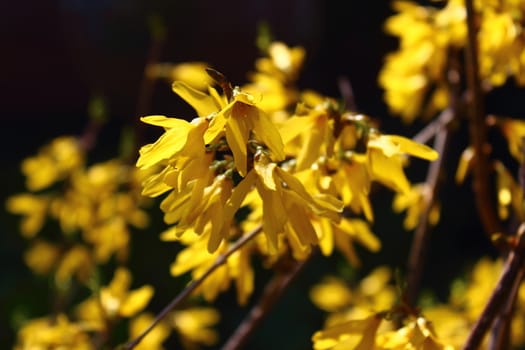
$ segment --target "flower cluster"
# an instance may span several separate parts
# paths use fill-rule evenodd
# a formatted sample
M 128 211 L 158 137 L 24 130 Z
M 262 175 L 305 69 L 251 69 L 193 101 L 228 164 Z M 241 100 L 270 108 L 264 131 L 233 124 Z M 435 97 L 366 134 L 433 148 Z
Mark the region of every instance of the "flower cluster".
M 399 38 L 400 42 L 399 50 L 386 56 L 385 63 L 379 77 L 379 83 L 385 90 L 385 100 L 393 113 L 401 115 L 407 123 L 418 117 L 424 105 L 423 116 L 429 116 L 449 106 L 449 81 L 451 72 L 451 62 L 467 44 L 466 10 L 462 0 L 449 0 L 443 8 L 422 6 L 410 1 L 394 1 L 394 8 L 398 13 L 387 20 L 384 26 L 387 32 Z M 521 1 L 509 1 L 501 2 L 486 0 L 474 1 L 478 27 L 480 74 L 486 89 L 502 85 L 511 76 L 520 85 L 525 84 L 525 46 L 524 25 L 525 7 Z
M 322 309 L 330 313 L 326 320 L 324 328 L 313 335 L 312 339 L 316 350 L 343 349 L 435 349 L 451 350 L 454 348 L 442 337 L 438 337 L 433 326 L 428 320 L 433 318 L 426 318 L 418 312 L 405 305 L 396 305 L 396 289 L 391 283 L 392 273 L 388 267 L 379 267 L 374 270 L 359 283 L 355 288 L 351 288 L 341 279 L 331 276 L 312 288 L 310 295 L 313 302 Z
M 245 86 L 232 86 L 225 76 L 211 68 L 207 70 L 217 85 L 208 87 L 206 91 L 196 89 L 182 81 L 173 81 L 172 90 L 194 108 L 196 116 L 191 121 L 157 115 L 140 118 L 145 123 L 163 128 L 164 132 L 156 141 L 141 148 L 137 166 L 142 169 L 160 169 L 145 179 L 143 194 L 152 197 L 165 195 L 160 205 L 166 223 L 174 225 L 161 236 L 167 240 L 177 240 L 187 246 L 177 257 L 171 268 L 172 274 L 177 276 L 191 270 L 193 278 L 198 278 L 237 238 L 259 227 L 263 234 L 241 248 L 203 284 L 200 290 L 207 300 L 212 300 L 234 280 L 236 284 L 240 303 L 245 303 L 252 291 L 254 274 L 250 262 L 252 254 L 262 255 L 270 264 L 287 253 L 298 259 L 307 258 L 313 246 L 319 245 L 324 255 L 330 255 L 336 247 L 354 264 L 360 263 L 351 243 L 358 242 L 373 251 L 380 249 L 380 242 L 371 232 L 367 223 L 373 221 L 373 212 L 368 197 L 372 181 L 377 181 L 400 193 L 409 192 L 410 186 L 403 170 L 408 155 L 434 161 L 438 155 L 434 150 L 400 136 L 380 134 L 369 117 L 345 109 L 332 98 L 322 96 L 312 91 L 301 91 L 294 86 L 305 51 L 278 42 L 268 45 L 268 56 L 258 60 L 250 83 Z
M 86 152 L 79 137 L 58 137 L 43 147 L 37 155 L 25 159 L 22 164 L 22 171 L 26 176 L 26 185 L 28 192 L 14 195 L 7 200 L 7 210 L 23 216 L 19 232 L 31 243 L 24 256 L 25 263 L 35 274 L 51 277 L 60 298 L 79 299 L 71 293 L 76 289 L 87 290 L 90 295 L 69 310 L 69 306 L 52 315 L 25 321 L 18 332 L 18 339 L 15 349 L 43 348 L 94 349 L 106 342 L 112 327 L 122 319 L 130 319 L 129 337 L 133 338 L 144 329 L 143 325 L 152 319 L 151 315 L 142 312 L 153 296 L 155 290 L 148 284 L 131 290 L 132 274 L 126 267 L 132 238 L 131 233 L 132 228 L 144 228 L 148 225 L 149 217 L 145 210 L 150 200 L 140 194 L 142 189 L 141 185 L 148 173 L 117 159 L 86 166 Z M 218 314 L 214 309 L 189 308 L 172 313 L 172 319 L 156 329 L 139 348 L 150 349 L 162 349 L 162 344 L 172 331 L 180 335 L 181 342 L 190 345 L 201 343 L 210 344 L 216 341 L 217 335 L 207 327 L 217 322 Z M 113 279 L 104 285 L 104 272 L 115 264 Z M 206 318 L 201 315 L 206 312 L 215 316 Z

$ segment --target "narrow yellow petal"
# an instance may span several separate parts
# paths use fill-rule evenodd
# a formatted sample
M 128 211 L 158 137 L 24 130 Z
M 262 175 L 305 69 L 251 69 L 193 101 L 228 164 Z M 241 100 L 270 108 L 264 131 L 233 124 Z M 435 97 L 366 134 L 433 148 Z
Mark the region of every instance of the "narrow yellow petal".
M 317 243 L 318 241 L 317 235 L 314 228 L 309 219 L 308 214 L 305 209 L 298 205 L 293 205 L 287 208 L 287 212 L 289 213 L 288 218 L 291 227 L 302 245 L 312 245 Z
M 469 145 L 462 153 L 458 165 L 455 176 L 455 180 L 457 184 L 462 184 L 467 175 L 469 170 L 472 166 L 475 154 L 474 149 Z
M 276 252 L 278 247 L 278 235 L 284 231 L 284 226 L 287 220 L 287 215 L 286 210 L 277 191 L 269 191 L 261 182 L 257 181 L 256 186 L 263 203 L 263 230 L 265 235 L 268 239 L 269 246 L 268 247 L 271 252 Z
M 403 171 L 403 161 L 400 155 L 397 155 L 389 157 L 379 150 L 375 149 L 371 149 L 369 152 L 369 162 L 372 174 L 375 179 L 397 191 L 402 192 L 408 192 L 410 189 L 410 185 Z
M 150 116 L 141 117 L 140 119 L 141 121 L 147 124 L 163 127 L 166 129 L 177 128 L 181 128 L 187 125 L 187 121 L 184 121 L 186 120 L 175 118 L 170 118 L 165 116 L 159 115 L 152 115 Z
M 265 186 L 269 189 L 273 191 L 277 190 L 276 189 L 276 185 L 274 177 L 274 171 L 277 165 L 274 163 L 265 164 L 265 162 L 255 162 L 254 167 L 254 168 L 256 172 L 259 176 Z
M 139 150 L 140 155 L 137 161 L 136 166 L 140 168 L 148 168 L 158 163 L 163 160 L 168 159 L 183 148 L 186 142 L 188 136 L 188 132 L 190 128 L 190 123 L 186 122 L 185 121 L 184 126 L 169 129 L 153 144 L 144 146 Z
M 213 113 L 218 111 L 218 107 L 215 102 L 214 98 L 202 92 L 192 88 L 185 83 L 180 81 L 177 81 L 172 84 L 172 90 L 194 108 L 197 113 L 198 117 L 207 117 Z
M 285 121 L 279 128 L 279 132 L 282 136 L 282 140 L 284 144 L 286 144 L 304 132 L 311 130 L 316 116 L 312 116 L 293 116 Z
M 302 147 L 297 158 L 297 162 L 296 169 L 298 171 L 309 168 L 319 157 L 322 151 L 323 144 L 325 144 L 325 138 L 327 122 L 327 117 L 323 115 L 315 118 L 315 125 L 311 128 L 309 133 L 305 137 L 304 142 Z
M 246 176 L 247 168 L 247 146 L 249 134 L 250 131 L 245 120 L 233 114 L 227 121 L 225 129 L 227 142 L 233 154 L 235 165 L 238 171 L 241 176 Z
M 435 160 L 440 156 L 437 152 L 431 148 L 423 144 L 418 143 L 410 139 L 396 135 L 380 135 L 374 140 L 368 141 L 376 145 L 389 157 L 395 154 L 407 154 L 431 161 Z
M 281 161 L 285 159 L 284 146 L 281 136 L 277 128 L 266 114 L 260 110 L 253 108 L 258 112 L 258 116 L 254 120 L 253 129 L 257 137 L 270 149 L 273 161 Z
M 130 292 L 123 301 L 119 311 L 119 314 L 124 317 L 129 317 L 143 310 L 149 302 L 153 295 L 154 291 L 153 286 L 145 285 L 135 290 Z
M 204 140 L 205 144 L 209 144 L 211 143 L 218 138 L 223 131 L 227 121 L 223 113 L 219 113 L 214 116 L 211 121 L 208 128 L 205 133 L 204 136 Z

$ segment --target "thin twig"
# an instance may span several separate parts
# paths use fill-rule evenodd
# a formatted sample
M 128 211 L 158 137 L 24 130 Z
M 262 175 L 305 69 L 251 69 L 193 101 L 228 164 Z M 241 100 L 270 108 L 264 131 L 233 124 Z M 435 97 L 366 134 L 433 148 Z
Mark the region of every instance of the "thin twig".
M 123 349 L 128 350 L 132 349 L 139 344 L 146 335 L 171 311 L 187 298 L 191 295 L 191 293 L 205 281 L 207 277 L 213 273 L 218 268 L 227 262 L 228 257 L 241 248 L 263 230 L 261 225 L 244 235 L 239 239 L 224 253 L 219 256 L 214 263 L 206 270 L 204 274 L 197 279 L 194 280 L 171 301 L 155 318 L 153 322 L 137 337 L 123 346 Z
M 448 107 L 447 109 L 443 110 L 439 116 L 435 120 L 428 124 L 413 137 L 412 136 L 412 140 L 416 142 L 425 144 L 430 140 L 441 130 L 446 126 L 454 119 L 455 115 L 453 111 Z
M 440 128 L 436 135 L 434 142 L 434 148 L 440 155 L 438 159 L 430 164 L 425 184 L 428 186 L 428 194 L 425 200 L 426 207 L 421 214 L 419 222 L 415 232 L 408 262 L 408 274 L 406 296 L 409 305 L 416 305 L 424 263 L 424 261 L 430 236 L 429 231 L 429 219 L 432 208 L 435 201 L 435 197 L 438 190 L 439 179 L 442 171 L 447 146 L 447 142 L 450 132 L 446 124 L 442 121 L 436 125 Z M 437 121 L 444 119 L 449 121 L 453 119 L 453 113 L 445 110 L 441 116 Z
M 278 272 L 266 286 L 262 295 L 257 304 L 252 308 L 247 316 L 222 348 L 222 350 L 237 350 L 243 347 L 256 328 L 268 313 L 272 307 L 279 299 L 290 284 L 303 268 L 309 259 L 302 261 L 293 261 L 292 266 L 288 266 L 284 272 Z
M 502 274 L 494 290 L 481 315 L 474 326 L 462 350 L 477 350 L 489 328 L 493 323 L 496 316 L 506 302 L 511 296 L 517 279 L 521 280 L 523 265 L 525 258 L 525 222 L 518 230 L 516 246 L 511 252 L 508 257 Z
M 465 54 L 465 61 L 468 90 L 467 111 L 469 111 L 469 128 L 470 138 L 475 154 L 475 160 L 473 166 L 473 185 L 478 213 L 486 234 L 490 235 L 503 231 L 494 206 L 494 199 L 491 194 L 490 177 L 490 167 L 487 155 L 487 126 L 485 120 L 483 96 L 479 71 L 478 53 L 477 44 L 477 30 L 475 20 L 475 15 L 473 5 L 473 0 L 465 0 L 467 16 L 467 34 L 468 40 Z

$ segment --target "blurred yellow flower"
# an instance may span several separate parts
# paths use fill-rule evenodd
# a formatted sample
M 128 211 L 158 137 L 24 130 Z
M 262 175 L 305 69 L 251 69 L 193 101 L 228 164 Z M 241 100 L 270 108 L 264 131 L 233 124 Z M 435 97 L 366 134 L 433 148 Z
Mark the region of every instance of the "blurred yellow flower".
M 129 290 L 131 283 L 131 274 L 126 268 L 118 268 L 115 272 L 113 279 L 107 287 L 100 288 L 100 302 L 106 316 L 111 318 L 117 315 L 124 317 L 130 317 L 143 310 L 153 295 L 154 291 L 152 286 L 146 285 L 134 290 Z
M 6 206 L 8 211 L 14 214 L 24 215 L 20 225 L 20 231 L 23 236 L 27 238 L 32 238 L 41 230 L 44 225 L 50 200 L 49 198 L 43 195 L 36 195 L 28 193 L 24 193 L 20 194 L 14 195 L 7 199 Z
M 213 308 L 209 307 L 195 307 L 186 309 L 174 311 L 170 317 L 170 321 L 178 333 L 184 346 L 189 349 L 194 348 L 198 345 L 213 346 L 219 341 L 219 335 L 217 331 L 210 328 L 218 323 L 220 319 L 220 313 Z
M 90 329 L 86 327 L 81 323 L 72 323 L 64 314 L 60 314 L 55 317 L 51 317 L 32 320 L 27 323 L 19 330 L 17 342 L 14 348 L 16 350 L 25 350 L 29 349 L 33 350 L 60 349 L 96 350 L 91 341 L 88 332 Z
M 143 338 L 139 344 L 133 348 L 137 350 L 162 350 L 166 349 L 161 344 L 170 336 L 170 326 L 164 321 L 159 323 Z M 130 319 L 129 330 L 129 339 L 131 340 L 141 335 L 144 330 L 151 325 L 154 319 L 153 315 L 149 313 L 142 313 Z
M 406 230 L 412 230 L 416 228 L 423 213 L 425 213 L 428 207 L 428 201 L 430 188 L 424 183 L 416 184 L 411 186 L 409 191 L 406 192 L 396 193 L 392 205 L 393 210 L 396 212 L 407 211 L 403 225 Z M 428 216 L 428 222 L 432 225 L 436 225 L 439 220 L 440 214 L 440 208 L 438 204 L 434 202 Z
M 210 65 L 204 62 L 185 62 L 177 64 L 165 63 L 158 63 L 147 66 L 146 75 L 150 78 L 154 79 L 159 78 L 168 80 L 169 82 L 182 81 L 195 89 L 204 91 L 212 82 L 212 80 L 206 72 L 206 68 Z
M 358 350 L 373 349 L 375 348 L 375 342 L 376 334 L 383 318 L 377 314 L 373 314 L 364 319 L 347 321 L 330 327 L 324 330 L 316 332 L 312 337 L 313 347 L 316 350 L 333 350 L 354 349 Z
M 75 138 L 71 137 L 60 137 L 55 139 L 50 143 L 41 149 L 37 155 L 26 159 L 22 163 L 22 171 L 26 178 L 26 186 L 31 191 L 37 191 L 47 187 L 58 181 L 62 180 L 76 169 L 83 166 L 84 156 L 79 144 Z
M 44 275 L 50 273 L 54 267 L 58 260 L 60 255 L 60 249 L 55 245 L 45 241 L 41 240 L 36 240 L 24 254 L 24 260 L 26 264 L 33 272 L 37 274 Z

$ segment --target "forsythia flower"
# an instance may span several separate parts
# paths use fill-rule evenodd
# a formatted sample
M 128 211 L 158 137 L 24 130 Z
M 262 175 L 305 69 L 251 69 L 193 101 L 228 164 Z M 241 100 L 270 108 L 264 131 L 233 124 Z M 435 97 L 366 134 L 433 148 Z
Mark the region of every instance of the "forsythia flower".
M 318 331 L 313 335 L 312 340 L 314 343 L 313 348 L 316 350 L 332 350 L 355 349 L 362 350 L 375 348 L 375 342 L 376 334 L 381 323 L 382 319 L 380 315 L 374 314 L 362 320 L 353 320 L 338 324 L 322 331 Z
M 398 13 L 388 19 L 385 24 L 386 31 L 400 39 L 400 50 L 388 55 L 379 76 L 379 83 L 385 90 L 385 99 L 391 111 L 401 115 L 404 121 L 410 122 L 420 113 L 423 102 L 428 101 L 427 111 L 423 111 L 423 115 L 430 115 L 445 108 L 448 104 L 447 87 L 447 65 L 452 56 L 466 45 L 466 11 L 462 0 L 449 0 L 446 5 L 440 9 L 428 6 L 420 6 L 414 2 L 404 1 L 394 1 L 394 8 Z M 525 84 L 525 33 L 522 19 L 525 14 L 525 8 L 520 1 L 495 2 L 486 0 L 474 1 L 476 14 L 479 18 L 480 27 L 478 32 L 480 72 L 484 87 L 501 86 L 512 75 L 520 85 Z
M 50 200 L 46 196 L 27 193 L 23 193 L 8 198 L 6 205 L 9 212 L 16 214 L 24 215 L 20 225 L 20 231 L 23 236 L 27 238 L 33 238 L 42 228 L 45 222 L 45 221 Z
M 76 169 L 82 166 L 84 161 L 82 152 L 78 141 L 72 137 L 60 137 L 55 139 L 46 146 L 41 149 L 38 155 L 25 159 L 22 163 L 22 171 L 27 178 L 26 182 L 27 188 L 31 191 L 37 191 L 46 188 L 57 181 L 62 180 L 69 175 Z
M 313 287 L 310 293 L 311 298 L 316 305 L 331 313 L 326 321 L 324 329 L 315 333 L 312 338 L 316 350 L 335 349 L 437 349 L 452 350 L 453 347 L 438 339 L 427 318 L 417 315 L 407 314 L 403 316 L 403 325 L 399 327 L 389 320 L 388 315 L 398 313 L 393 305 L 396 297 L 394 287 L 387 284 L 391 279 L 390 269 L 382 267 L 375 270 L 368 276 L 361 281 L 355 289 L 351 289 L 339 279 L 330 278 Z
M 167 322 L 160 322 L 143 338 L 139 344 L 133 348 L 137 350 L 164 350 L 162 343 L 167 339 L 170 334 L 170 328 Z M 151 325 L 154 319 L 153 315 L 146 313 L 141 313 L 130 320 L 129 329 L 129 339 L 132 340 L 139 336 L 147 327 Z
M 312 288 L 310 292 L 310 297 L 314 304 L 320 308 L 326 311 L 332 312 L 326 320 L 326 326 L 332 326 L 353 319 L 367 317 L 374 313 L 381 312 L 390 308 L 394 303 L 396 296 L 394 287 L 390 285 L 392 274 L 389 268 L 385 267 L 380 267 L 375 269 L 353 289 L 352 289 L 340 279 L 333 277 L 328 278 Z
M 407 212 L 404 222 L 404 226 L 406 230 L 410 230 L 415 229 L 418 224 L 422 214 L 428 209 L 428 203 L 429 189 L 425 183 L 412 185 L 408 192 L 397 193 L 394 198 L 392 206 L 395 212 L 400 212 L 406 210 Z M 430 210 L 428 220 L 431 225 L 435 225 L 439 220 L 440 213 L 438 204 L 434 203 Z
M 208 277 L 204 281 L 200 287 L 196 289 L 195 293 L 202 294 L 207 301 L 213 301 L 219 293 L 228 289 L 232 279 L 235 283 L 237 288 L 237 296 L 239 304 L 244 305 L 253 291 L 254 285 L 254 273 L 250 261 L 252 247 L 248 244 L 229 257 L 225 264 L 221 266 Z M 206 248 L 209 233 L 209 230 L 200 236 L 194 233 L 188 232 L 179 239 L 188 246 L 179 253 L 171 267 L 171 274 L 177 276 L 185 273 L 191 270 L 193 279 L 199 278 L 217 259 L 219 255 L 227 250 L 228 246 L 224 241 L 214 253 L 209 253 Z M 172 230 L 168 230 L 161 235 L 164 240 L 173 240 L 174 236 Z
M 55 245 L 42 240 L 38 240 L 32 244 L 30 248 L 25 252 L 24 257 L 26 264 L 34 273 L 42 275 L 48 274 L 56 263 L 59 257 L 60 249 Z
M 112 280 L 109 285 L 101 288 L 100 291 L 81 303 L 77 308 L 77 315 L 80 319 L 98 329 L 102 329 L 106 321 L 121 317 L 132 317 L 144 309 L 152 297 L 154 292 L 153 287 L 145 285 L 134 290 L 129 290 L 131 283 L 131 274 L 126 268 L 118 268 L 115 272 Z
M 141 311 L 147 304 L 153 295 L 153 287 L 146 285 L 131 291 L 129 289 L 131 282 L 131 273 L 127 270 L 123 268 L 118 268 L 115 272 L 113 279 L 108 286 L 101 289 L 100 292 L 100 302 L 106 316 L 111 318 L 117 315 L 124 317 L 130 317 Z
M 198 278 L 212 265 L 219 253 L 226 251 L 232 238 L 238 238 L 245 232 L 259 227 L 264 235 L 256 239 L 253 247 L 246 246 L 236 252 L 204 282 L 200 290 L 207 300 L 212 300 L 235 279 L 240 303 L 245 303 L 253 288 L 253 272 L 249 265 L 252 252 L 261 253 L 270 264 L 289 251 L 294 258 L 305 259 L 314 245 L 320 244 L 324 255 L 330 255 L 336 246 L 355 266 L 359 261 L 351 243 L 357 241 L 374 252 L 380 249 L 380 243 L 363 220 L 345 218 L 341 214 L 345 206 L 356 214 L 363 213 L 370 222 L 373 217 L 368 195 L 372 181 L 378 181 L 399 192 L 409 192 L 410 186 L 403 170 L 407 154 L 432 161 L 439 155 L 430 148 L 397 135 L 382 135 L 372 127 L 369 118 L 344 111 L 336 101 L 311 92 L 300 93 L 301 102 L 296 106 L 294 115 L 288 108 L 293 99 L 287 92 L 297 92 L 293 86 L 302 58 L 301 49 L 291 49 L 279 42 L 269 46 L 269 58 L 261 60 L 257 68 L 258 78 L 247 88 L 253 95 L 237 87 L 233 88 L 222 74 L 213 70 L 208 70 L 223 93 L 210 86 L 207 92 L 199 91 L 180 81 L 172 83 L 172 90 L 194 108 L 197 117 L 189 121 L 161 116 L 149 116 L 141 118 L 143 122 L 164 128 L 164 132 L 155 142 L 142 147 L 136 165 L 141 169 L 155 169 L 143 184 L 143 194 L 153 197 L 166 194 L 160 205 L 166 223 L 175 225 L 163 234 L 163 239 L 176 239 L 186 246 L 171 266 L 172 275 L 179 275 L 191 270 L 193 278 Z M 264 90 L 256 81 L 272 75 L 275 79 L 272 89 Z M 267 92 L 283 94 L 281 103 L 277 103 L 273 95 L 268 105 L 263 104 Z
M 184 82 L 193 88 L 199 90 L 206 90 L 208 86 L 212 83 L 210 76 L 204 71 L 209 65 L 203 62 L 185 62 L 180 64 L 158 63 L 149 65 L 146 70 L 146 75 L 150 78 L 160 78 L 168 80 L 169 82 L 180 81 Z
M 249 77 L 252 82 L 242 87 L 243 91 L 262 97 L 257 106 L 271 115 L 273 120 L 276 121 L 283 118 L 283 115 L 288 116 L 284 111 L 298 101 L 299 93 L 293 85 L 297 79 L 304 60 L 305 52 L 302 47 L 289 47 L 285 44 L 281 42 L 272 42 L 267 49 L 268 57 L 262 57 L 256 61 L 256 72 L 252 73 Z
M 196 344 L 201 344 L 207 346 L 211 346 L 217 343 L 219 339 L 218 332 L 208 327 L 218 324 L 221 315 L 214 309 L 209 307 L 195 307 L 186 309 L 175 311 L 171 315 L 170 320 L 173 326 L 178 333 L 185 348 L 189 349 L 194 348 Z
M 32 320 L 23 326 L 18 333 L 18 341 L 14 348 L 16 350 L 20 350 L 33 349 L 37 350 L 44 349 L 68 349 L 91 350 L 95 349 L 90 340 L 88 333 L 90 329 L 79 323 L 72 323 L 64 314 L 59 314 L 54 319 L 46 318 Z

